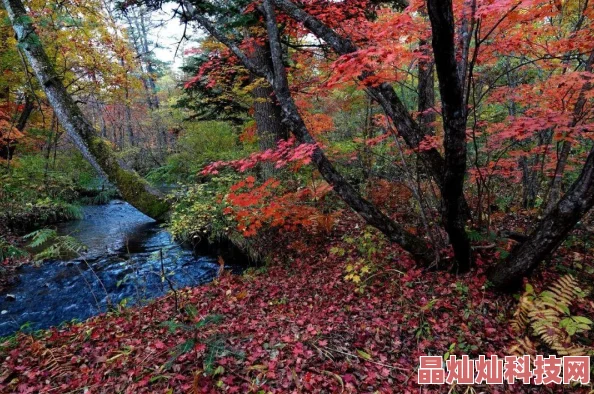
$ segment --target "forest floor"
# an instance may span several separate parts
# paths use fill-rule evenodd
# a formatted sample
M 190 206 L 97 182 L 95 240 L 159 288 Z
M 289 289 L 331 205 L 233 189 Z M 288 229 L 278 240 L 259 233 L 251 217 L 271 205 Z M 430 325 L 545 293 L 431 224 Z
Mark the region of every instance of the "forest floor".
M 489 259 L 479 254 L 494 254 L 491 249 L 479 250 L 476 269 L 460 277 L 444 272 L 426 272 L 419 268 L 397 247 L 383 246 L 370 272 L 362 276 L 359 283 L 344 278 L 357 264 L 348 259 L 358 253 L 359 242 L 348 241 L 361 236 L 351 220 L 331 235 L 296 240 L 293 232 L 277 242 L 276 258 L 264 268 L 248 270 L 244 275 L 224 274 L 209 285 L 185 289 L 156 300 L 144 307 L 122 308 L 80 323 L 31 334 L 19 333 L 0 344 L 0 392 L 35 393 L 196 393 L 200 392 L 259 393 L 304 393 L 379 392 L 383 393 L 566 392 L 589 393 L 593 387 L 572 388 L 560 386 L 475 386 L 471 389 L 446 385 L 420 387 L 417 383 L 417 368 L 420 355 L 467 354 L 474 358 L 481 354 L 503 356 L 515 339 L 509 322 L 517 303 L 512 295 L 496 293 L 487 287 L 484 271 L 490 264 Z M 540 290 L 563 271 L 546 269 L 535 273 L 530 281 Z M 573 269 L 572 251 L 561 250 L 557 265 Z M 591 297 L 579 306 L 581 315 L 594 316 L 594 304 Z

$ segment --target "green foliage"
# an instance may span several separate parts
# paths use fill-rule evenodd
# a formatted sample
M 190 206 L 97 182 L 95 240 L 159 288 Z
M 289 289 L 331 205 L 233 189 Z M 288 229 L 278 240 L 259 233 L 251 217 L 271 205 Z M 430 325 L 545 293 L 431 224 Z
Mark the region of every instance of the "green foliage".
M 102 166 L 102 170 L 106 173 L 110 181 L 114 183 L 122 195 L 123 199 L 129 202 L 146 215 L 154 219 L 159 220 L 165 218 L 169 211 L 169 205 L 163 198 L 159 198 L 148 190 L 148 182 L 133 171 L 126 169 L 119 165 L 116 154 L 108 141 L 98 137 L 94 137 L 86 141 L 90 152 Z
M 203 365 L 204 371 L 206 375 L 212 375 L 219 374 L 222 367 L 214 368 L 217 358 L 221 357 L 227 353 L 224 340 L 219 336 L 216 335 L 208 339 L 210 340 L 206 341 L 206 352 L 204 358 Z
M 65 214 L 68 219 L 75 219 L 79 220 L 83 219 L 84 215 L 81 207 L 77 205 L 71 204 L 61 204 L 65 211 Z
M 80 203 L 84 205 L 103 205 L 108 203 L 112 200 L 118 197 L 117 191 L 114 189 L 106 189 L 101 191 L 93 196 L 86 196 L 79 199 Z
M 92 169 L 79 153 L 71 152 L 64 152 L 56 155 L 55 161 L 53 157 L 48 161 L 42 153 L 21 155 L 13 160 L 10 171 L 4 166 L 0 166 L 0 220 L 4 221 L 8 227 L 12 227 L 21 231 L 25 231 L 59 221 L 77 219 L 82 219 L 83 215 L 81 208 L 75 202 L 89 203 L 80 197 L 80 190 L 100 187 L 100 182 Z M 103 202 L 108 196 L 104 195 L 100 197 Z
M 0 262 L 9 259 L 15 259 L 24 257 L 28 254 L 25 251 L 17 247 L 0 236 Z
M 330 252 L 335 255 L 340 256 L 349 256 L 346 258 L 347 264 L 345 269 L 346 273 L 344 280 L 350 281 L 357 285 L 357 291 L 361 293 L 365 291 L 366 280 L 378 270 L 375 263 L 378 254 L 386 244 L 385 238 L 371 227 L 367 227 L 363 233 L 356 237 L 344 236 L 343 241 L 347 244 L 352 246 L 355 250 L 348 252 L 341 248 L 332 248 Z
M 483 240 L 484 238 L 481 233 L 474 229 L 469 229 L 471 230 L 467 231 L 468 237 L 472 242 L 478 242 Z
M 49 241 L 58 237 L 57 231 L 53 229 L 42 229 L 31 233 L 23 237 L 26 239 L 31 239 L 31 243 L 28 246 L 32 248 L 36 248 L 41 246 Z
M 235 231 L 236 223 L 227 215 L 222 212 L 225 207 L 222 196 L 227 193 L 230 187 L 240 179 L 240 175 L 233 174 L 215 176 L 207 183 L 200 184 L 192 187 L 185 196 L 174 204 L 171 219 L 170 231 L 177 239 L 188 240 L 192 238 L 208 237 L 212 240 L 222 237 L 230 237 Z
M 167 327 L 170 333 L 174 333 L 179 329 L 195 334 L 202 328 L 210 324 L 220 324 L 223 320 L 223 316 L 215 314 L 213 315 L 208 315 L 201 319 L 199 317 L 196 308 L 192 305 L 187 305 L 184 309 L 190 319 L 197 322 L 189 324 L 171 320 L 161 323 L 162 326 Z M 165 365 L 166 368 L 170 368 L 178 357 L 193 350 L 198 343 L 198 341 L 195 337 L 191 337 L 174 348 L 170 353 L 170 358 Z M 219 353 L 219 349 L 224 347 L 224 342 L 216 341 L 207 341 L 207 356 L 205 359 L 211 357 L 213 361 Z
M 40 229 L 24 236 L 24 239 L 27 239 L 31 240 L 28 247 L 35 250 L 42 249 L 34 255 L 34 259 L 38 262 L 52 259 L 65 258 L 77 256 L 87 248 L 72 236 L 62 236 L 58 235 L 57 231 L 53 229 Z
M 169 156 L 165 165 L 152 170 L 147 174 L 147 179 L 154 184 L 164 184 L 179 182 L 185 183 L 194 181 L 196 177 L 204 168 L 209 163 L 220 160 L 224 161 L 237 159 L 246 156 L 251 150 L 244 147 L 239 141 L 237 133 L 229 123 L 217 121 L 207 121 L 203 122 L 185 122 L 184 131 L 179 138 L 176 145 L 176 153 Z

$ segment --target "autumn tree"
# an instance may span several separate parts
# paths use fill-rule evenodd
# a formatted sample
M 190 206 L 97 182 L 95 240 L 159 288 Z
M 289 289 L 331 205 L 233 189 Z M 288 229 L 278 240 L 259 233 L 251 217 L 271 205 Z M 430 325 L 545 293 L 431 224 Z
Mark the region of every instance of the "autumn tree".
M 43 90 L 62 125 L 79 150 L 98 172 L 110 180 L 117 187 L 124 198 L 141 211 L 150 216 L 157 219 L 161 219 L 168 213 L 168 206 L 157 191 L 153 189 L 135 173 L 125 168 L 117 159 L 108 143 L 97 136 L 95 131 L 67 91 L 45 51 L 42 43 L 28 14 L 26 9 L 20 0 L 5 0 L 3 4 L 10 18 L 19 43 Z
M 398 22 L 404 25 L 414 18 L 417 25 L 422 26 L 423 14 L 427 16 L 431 26 L 432 56 L 434 60 L 440 92 L 444 157 L 432 143 L 426 144 L 433 138 L 431 129 L 416 121 L 389 83 L 381 81 L 380 71 L 365 68 L 366 56 L 375 56 L 377 52 L 359 48 L 356 42 L 368 42 L 371 34 L 363 30 L 370 24 L 361 23 L 358 29 L 344 24 L 340 26 L 341 33 L 337 33 L 334 15 L 344 11 L 337 9 L 330 13 L 316 3 L 297 4 L 287 0 L 274 0 L 272 5 L 292 20 L 297 22 L 327 44 L 340 56 L 336 62 L 343 74 L 360 80 L 364 88 L 382 107 L 405 142 L 416 151 L 440 188 L 443 201 L 443 224 L 448 233 L 461 271 L 467 270 L 470 265 L 470 246 L 465 229 L 468 210 L 464 195 L 464 184 L 467 171 L 467 131 L 470 113 L 475 129 L 485 123 L 480 120 L 484 97 L 494 91 L 486 66 L 496 73 L 501 70 L 494 53 L 510 50 L 504 43 L 512 36 L 524 45 L 528 45 L 531 37 L 509 28 L 523 19 L 536 21 L 537 16 L 522 12 L 527 6 L 537 10 L 536 15 L 544 15 L 556 6 L 536 1 L 515 3 L 437 2 L 415 2 L 409 5 L 410 11 L 422 10 L 415 17 L 408 16 L 405 12 Z M 504 265 L 517 267 L 511 272 L 500 268 L 491 277 L 496 285 L 505 286 L 519 278 L 555 249 L 575 223 L 591 206 L 587 198 L 589 165 L 587 160 L 582 174 L 558 205 L 563 212 L 571 212 L 571 219 L 557 209 L 540 223 L 531 237 L 510 258 Z M 240 44 L 231 40 L 214 21 L 208 19 L 208 9 L 184 14 L 188 19 L 197 21 L 216 38 L 227 45 L 247 67 L 254 67 L 241 51 Z M 579 15 L 570 36 L 575 41 L 586 34 L 583 28 L 589 9 L 581 3 L 573 9 Z M 583 83 L 579 96 L 583 97 L 573 107 L 576 114 L 573 118 L 584 121 L 585 92 L 589 91 L 589 84 Z M 291 91 L 286 85 L 279 84 L 277 74 L 270 76 L 277 96 Z M 272 28 L 270 5 L 263 6 L 259 9 L 268 9 L 267 18 L 269 40 Z M 426 54 L 419 57 L 419 74 L 425 73 Z M 426 93 L 419 97 L 420 109 L 426 109 Z M 539 154 L 546 155 L 547 140 L 540 143 Z M 286 104 L 283 110 L 285 118 L 295 115 Z M 552 201 L 556 199 L 558 180 L 552 188 Z M 282 51 L 272 57 L 282 64 Z M 426 92 L 430 87 L 421 83 L 419 91 Z M 558 168 L 563 166 L 563 158 L 568 153 L 562 153 Z M 580 121 L 570 121 L 570 127 L 576 127 Z M 542 28 L 542 23 L 533 22 L 534 28 Z M 582 199 L 580 203 L 567 203 L 572 199 Z M 551 240 L 542 243 L 543 233 Z M 542 59 L 553 59 L 550 54 L 544 54 Z M 517 266 L 520 259 L 527 263 L 521 267 Z M 343 35 L 350 30 L 354 38 Z M 484 180 L 478 184 L 491 188 Z M 566 55 L 565 59 L 574 58 L 573 54 Z M 564 151 L 567 152 L 569 144 L 564 144 Z M 421 49 L 425 41 L 419 39 Z M 572 77 L 563 74 L 560 79 Z M 553 50 L 562 48 L 560 43 Z M 278 63 L 275 69 L 281 72 Z M 479 212 L 483 203 L 479 201 Z M 190 3 L 183 3 L 188 9 Z M 512 113 L 519 120 L 524 119 Z M 554 227 L 554 233 L 547 232 Z M 497 159 L 500 164 L 505 160 Z
M 460 134 L 460 124 L 464 124 L 465 110 L 461 114 L 459 110 L 463 103 L 461 97 L 451 99 L 451 113 L 463 117 L 459 119 L 448 119 L 446 123 L 449 135 L 453 138 L 447 150 L 452 153 L 446 157 L 450 165 L 443 166 L 443 160 L 435 148 L 428 149 L 424 154 L 433 164 L 434 173 L 439 172 L 438 181 L 443 188 L 444 208 L 444 221 L 462 271 L 470 268 L 470 245 L 465 232 L 465 204 L 462 192 L 465 164 L 465 130 L 457 139 L 453 137 Z M 285 115 L 285 122 L 292 128 L 302 121 L 301 116 L 294 105 L 288 83 L 280 84 L 279 80 L 286 80 L 282 51 L 279 38 L 277 54 L 271 49 L 272 61 L 277 63 L 273 68 L 257 67 L 254 63 L 241 49 L 238 44 L 227 38 L 226 33 L 202 15 L 200 9 L 196 10 L 192 4 L 182 3 L 182 7 L 193 9 L 184 13 L 183 18 L 197 21 L 215 37 L 229 47 L 253 73 L 257 69 L 259 75 L 265 75 L 273 87 Z M 372 86 L 368 87 L 377 100 L 383 103 L 399 130 L 403 129 L 412 146 L 418 147 L 424 137 L 423 130 L 413 119 L 389 84 L 385 83 L 379 88 Z M 325 155 L 318 167 L 321 173 L 341 196 L 357 211 L 369 221 L 389 234 L 396 225 L 373 206 L 367 206 L 361 196 L 354 195 L 344 180 L 333 170 L 326 174 Z M 443 25 L 446 30 L 451 31 L 450 38 L 451 44 L 448 53 L 441 54 L 438 68 L 442 71 L 443 81 L 450 70 L 443 71 L 451 66 L 446 58 L 455 56 L 453 38 L 453 20 L 451 14 L 445 16 L 446 22 L 439 20 L 444 10 L 439 8 L 433 14 L 434 23 Z M 350 41 L 339 36 L 317 20 L 316 26 L 321 26 L 320 36 L 327 42 L 334 43 L 341 54 L 355 52 L 356 48 Z M 272 4 L 266 16 L 268 38 L 272 49 L 273 44 L 271 34 L 278 34 L 272 25 L 277 23 Z M 296 134 L 301 142 L 310 142 L 309 132 L 303 123 L 303 136 Z M 299 13 L 299 9 L 290 3 L 285 1 L 284 5 L 294 12 Z M 452 86 L 444 84 L 443 89 L 448 92 Z M 367 73 L 360 79 L 367 79 L 371 76 Z M 454 61 L 454 71 L 457 76 L 457 65 Z M 456 78 L 456 87 L 463 83 Z M 437 35 L 434 39 L 439 42 L 441 36 Z M 400 234 L 397 239 L 405 239 Z M 446 9 L 451 9 L 451 4 Z
M 250 110 L 253 115 L 258 143 L 261 150 L 274 149 L 279 141 L 288 139 L 289 134 L 287 128 L 282 122 L 282 114 L 273 89 L 266 80 L 255 74 L 248 72 L 238 64 L 237 59 L 227 47 L 215 47 L 208 39 L 202 43 L 202 48 L 193 50 L 200 52 L 194 61 L 198 61 L 199 67 L 193 65 L 195 77 L 186 84 L 186 88 L 199 93 L 207 99 L 201 101 L 197 108 L 199 112 L 209 111 L 210 108 L 218 109 L 230 119 L 236 119 L 243 111 L 239 107 L 247 101 L 242 95 L 247 92 L 251 97 Z M 266 32 L 259 20 L 257 15 L 247 14 L 238 9 L 212 6 L 209 12 L 220 20 L 228 20 L 228 25 L 242 27 L 236 31 L 243 36 L 243 49 L 250 60 L 259 68 L 270 68 L 270 46 L 267 40 Z M 274 167 L 267 164 L 263 166 L 263 174 L 265 178 L 271 175 L 274 171 Z M 216 113 L 219 119 L 224 117 Z
M 300 143 L 316 145 L 312 153 L 312 160 L 321 174 L 343 200 L 369 223 L 382 231 L 394 242 L 399 244 L 419 260 L 428 262 L 433 259 L 432 249 L 428 248 L 425 242 L 407 231 L 400 225 L 396 223 L 359 194 L 336 169 L 316 142 L 311 135 L 291 95 L 286 72 L 282 59 L 282 49 L 273 5 L 268 3 L 264 8 L 263 12 L 266 16 L 266 25 L 271 52 L 273 67 L 257 67 L 240 48 L 238 44 L 224 34 L 207 18 L 202 14 L 206 10 L 201 10 L 188 3 L 183 3 L 185 13 L 182 17 L 186 20 L 194 20 L 198 22 L 212 35 L 227 46 L 242 62 L 252 73 L 264 78 L 273 86 L 276 97 L 283 111 L 284 121 Z

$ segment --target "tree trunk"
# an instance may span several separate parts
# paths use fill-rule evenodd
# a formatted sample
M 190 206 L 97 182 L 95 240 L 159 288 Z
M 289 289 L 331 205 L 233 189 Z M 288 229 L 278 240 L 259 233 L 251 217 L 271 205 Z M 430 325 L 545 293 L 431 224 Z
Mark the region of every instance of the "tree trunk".
M 452 0 L 428 0 L 428 12 L 432 27 L 433 39 L 432 43 L 440 89 L 444 127 L 445 169 L 442 194 L 444 204 L 443 221 L 452 245 L 457 263 L 457 269 L 461 272 L 469 271 L 471 264 L 471 255 L 470 242 L 465 230 L 465 218 L 461 209 L 464 200 L 463 191 L 466 169 L 467 154 L 466 133 L 466 109 L 464 103 L 464 93 L 463 84 L 459 77 L 454 38 L 454 21 Z
M 275 97 L 273 88 L 265 80 L 251 91 L 254 102 L 254 114 L 260 150 L 263 151 L 276 148 L 279 141 L 288 139 L 289 133 L 282 121 L 282 111 Z M 270 51 L 268 47 L 259 45 L 255 42 L 250 58 L 255 65 L 260 68 L 270 68 Z M 267 179 L 274 174 L 274 167 L 272 163 L 265 163 L 262 168 L 262 176 Z M 260 79 L 252 74 L 252 82 Z
M 529 209 L 533 208 L 536 201 L 537 193 L 537 182 L 538 173 L 533 170 L 534 164 L 534 158 L 529 158 L 524 156 L 519 159 L 519 164 L 522 171 L 522 207 L 525 209 Z
M 522 277 L 531 271 L 543 260 L 551 255 L 564 240 L 576 224 L 594 205 L 594 148 L 590 152 L 578 179 L 573 184 L 565 195 L 541 221 L 526 241 L 519 246 L 510 256 L 508 260 L 497 265 L 489 274 L 489 280 L 499 289 L 515 289 L 521 282 Z
M 416 150 L 427 135 L 414 120 L 407 109 L 390 84 L 385 83 L 374 87 L 367 87 L 368 92 L 382 107 L 387 115 L 393 122 L 397 131 L 411 149 Z M 357 52 L 358 48 L 348 39 L 341 36 L 318 19 L 310 15 L 288 0 L 273 0 L 275 5 L 287 15 L 296 21 L 300 22 L 316 36 L 330 45 L 335 52 L 341 55 Z M 443 158 L 436 149 L 418 151 L 418 154 L 439 186 L 442 186 L 444 162 Z M 368 73 L 360 76 L 360 80 L 367 78 L 372 75 Z
M 25 97 L 25 102 L 23 110 L 20 114 L 15 126 L 18 131 L 23 132 L 26 126 L 28 120 L 34 109 L 34 102 L 28 94 Z M 6 140 L 6 145 L 4 146 L 0 145 L 0 158 L 4 159 L 8 161 L 12 160 L 16 149 L 17 141 L 12 141 L 10 138 Z M 10 132 L 8 135 L 10 136 Z
M 20 0 L 2 0 L 10 18 L 19 43 L 34 71 L 38 80 L 63 127 L 82 154 L 101 175 L 106 177 L 117 187 L 123 198 L 140 211 L 153 218 L 159 220 L 165 219 L 169 210 L 169 206 L 160 193 L 154 189 L 136 173 L 127 169 L 119 163 L 108 142 L 103 140 L 96 135 L 95 131 L 66 90 L 62 82 L 57 76 L 55 70 L 43 48 L 25 8 Z
M 20 115 L 16 125 L 17 130 L 23 132 L 25 128 L 29 118 L 33 111 L 35 106 L 34 103 L 33 99 L 27 94 L 25 97 L 25 103 L 24 108 Z
M 133 126 L 132 111 L 130 100 L 129 88 L 126 82 L 125 91 L 125 105 L 124 109 L 125 113 L 126 131 L 126 135 L 128 143 L 130 147 L 134 147 L 135 145 L 134 130 Z
M 419 113 L 418 122 L 420 127 L 424 129 L 425 133 L 430 134 L 434 133 L 432 124 L 436 121 L 436 114 L 434 110 L 435 104 L 434 70 L 433 63 L 424 58 L 418 60 L 418 106 L 417 108 Z M 424 57 L 429 57 L 429 52 L 424 40 L 419 43 Z
M 140 39 L 143 51 L 142 58 L 146 64 L 146 68 L 148 76 L 147 78 L 147 82 L 149 90 L 149 107 L 153 110 L 159 109 L 160 104 L 157 96 L 157 92 L 155 78 L 155 70 L 151 56 L 151 52 L 149 48 L 148 32 L 146 27 L 145 14 L 141 9 L 139 17 L 139 27 Z
M 147 104 L 150 110 L 155 110 L 159 108 L 159 101 L 157 95 L 156 85 L 154 75 L 155 71 L 151 57 L 151 52 L 149 49 L 148 33 L 146 25 L 145 14 L 148 12 L 145 8 L 140 7 L 136 8 L 132 8 L 124 15 L 128 24 L 128 30 L 132 45 L 137 55 L 140 60 L 141 66 L 146 75 L 141 77 L 145 89 L 147 93 Z

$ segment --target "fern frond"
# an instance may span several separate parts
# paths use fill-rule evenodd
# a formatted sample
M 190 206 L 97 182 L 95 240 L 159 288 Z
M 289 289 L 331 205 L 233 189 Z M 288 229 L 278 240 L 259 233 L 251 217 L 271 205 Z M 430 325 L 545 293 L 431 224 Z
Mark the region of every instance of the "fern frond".
M 25 239 L 30 239 L 33 241 L 27 246 L 34 248 L 41 246 L 51 240 L 58 236 L 56 230 L 52 229 L 40 229 L 24 236 Z
M 84 218 L 83 210 L 80 206 L 72 204 L 65 204 L 64 207 L 65 213 L 68 218 L 69 219 L 73 219 L 80 220 Z
M 572 316 L 569 309 L 573 302 L 584 297 L 584 293 L 578 286 L 578 282 L 572 275 L 567 275 L 560 278 L 547 289 L 539 294 L 534 294 L 532 287 L 528 285 L 525 292 L 520 298 L 518 305 L 511 323 L 512 328 L 521 335 L 530 329 L 531 335 L 537 338 L 543 344 L 560 355 L 587 355 L 588 349 L 572 343 L 572 336 L 577 333 L 582 333 L 591 329 L 594 324 L 590 319 L 580 316 Z M 522 338 L 517 338 L 509 350 L 513 354 L 524 352 L 528 354 L 529 347 L 535 348 L 527 335 Z

